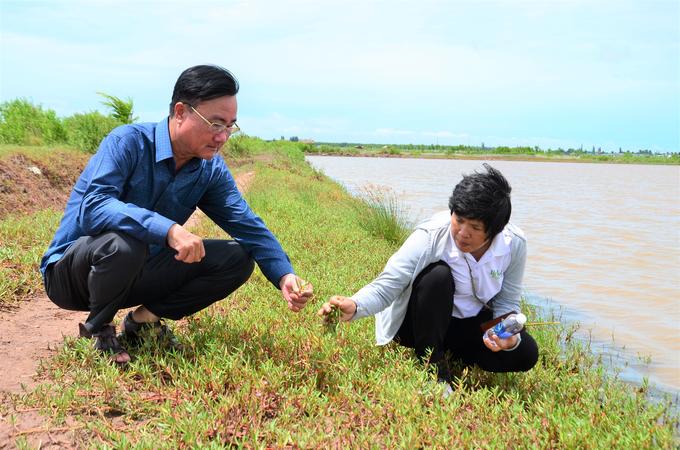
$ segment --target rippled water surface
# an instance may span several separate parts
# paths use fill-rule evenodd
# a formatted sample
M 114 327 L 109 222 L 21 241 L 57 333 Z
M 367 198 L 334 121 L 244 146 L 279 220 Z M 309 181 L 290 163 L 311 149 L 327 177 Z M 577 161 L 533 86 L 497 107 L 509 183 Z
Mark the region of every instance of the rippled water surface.
M 492 165 L 502 171 L 512 185 L 513 214 L 511 220 L 522 228 L 527 236 L 529 253 L 524 285 L 531 296 L 549 300 L 563 309 L 565 316 L 581 323 L 582 333 L 591 332 L 595 344 L 609 349 L 609 354 L 618 354 L 619 366 L 628 365 L 621 376 L 634 378 L 646 375 L 656 385 L 672 392 L 680 392 L 680 166 L 628 165 L 507 161 L 491 161 Z M 370 183 L 391 187 L 404 202 L 413 221 L 424 219 L 437 211 L 446 209 L 452 188 L 464 174 L 480 169 L 483 161 L 311 156 L 307 158 L 312 165 L 343 184 L 352 192 Z

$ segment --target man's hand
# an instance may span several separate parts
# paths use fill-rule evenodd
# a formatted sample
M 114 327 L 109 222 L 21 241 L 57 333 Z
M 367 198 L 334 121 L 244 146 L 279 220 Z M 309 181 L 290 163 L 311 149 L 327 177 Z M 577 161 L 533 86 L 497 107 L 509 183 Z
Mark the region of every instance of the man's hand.
M 328 302 L 324 303 L 317 313 L 317 315 L 325 319 L 335 307 L 341 312 L 340 321 L 345 322 L 351 320 L 355 314 L 358 307 L 352 298 L 336 295 L 331 297 Z
M 494 334 L 489 338 L 484 335 L 483 339 L 485 346 L 494 352 L 497 352 L 502 350 L 506 350 L 514 348 L 517 344 L 518 336 L 514 335 L 506 339 L 502 339 Z
M 283 298 L 288 302 L 288 308 L 295 312 L 299 312 L 304 307 L 308 300 L 312 298 L 313 294 L 313 286 L 292 273 L 284 275 L 279 282 Z
M 193 263 L 201 261 L 205 256 L 205 250 L 202 239 L 186 230 L 184 227 L 178 224 L 173 224 L 169 230 L 167 236 L 167 240 L 168 246 L 178 251 L 174 258 L 185 263 Z

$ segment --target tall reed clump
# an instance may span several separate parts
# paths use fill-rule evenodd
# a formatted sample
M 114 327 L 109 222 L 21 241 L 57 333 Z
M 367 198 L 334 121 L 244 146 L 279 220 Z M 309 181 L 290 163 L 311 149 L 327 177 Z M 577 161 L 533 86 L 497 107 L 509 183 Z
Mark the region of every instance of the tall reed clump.
M 407 219 L 407 213 L 403 204 L 394 191 L 386 187 L 372 184 L 368 184 L 359 190 L 359 196 L 369 207 L 368 211 L 362 210 L 359 213 L 360 222 L 363 228 L 372 235 L 378 237 L 385 239 L 391 243 L 400 244 L 406 239 L 410 231 L 410 225 Z

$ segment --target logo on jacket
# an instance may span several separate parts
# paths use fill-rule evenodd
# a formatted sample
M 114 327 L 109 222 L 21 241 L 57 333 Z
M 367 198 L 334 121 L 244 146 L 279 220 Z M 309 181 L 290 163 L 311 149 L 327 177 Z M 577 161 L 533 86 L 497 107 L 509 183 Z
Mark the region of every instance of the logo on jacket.
M 493 270 L 493 268 L 490 272 L 490 276 L 495 280 L 499 280 L 502 277 L 503 273 L 501 270 Z

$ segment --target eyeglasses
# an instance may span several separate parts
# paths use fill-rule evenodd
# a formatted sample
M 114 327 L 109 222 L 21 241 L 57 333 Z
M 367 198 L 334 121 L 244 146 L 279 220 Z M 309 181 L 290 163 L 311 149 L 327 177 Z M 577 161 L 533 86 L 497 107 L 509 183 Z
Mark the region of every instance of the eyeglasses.
M 232 135 L 240 131 L 240 129 L 236 123 L 228 126 L 223 124 L 212 122 L 207 119 L 203 116 L 191 105 L 189 105 L 192 110 L 209 126 L 211 131 L 215 134 L 219 134 L 226 131 L 228 135 Z

